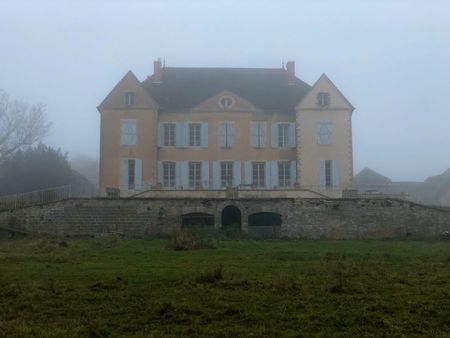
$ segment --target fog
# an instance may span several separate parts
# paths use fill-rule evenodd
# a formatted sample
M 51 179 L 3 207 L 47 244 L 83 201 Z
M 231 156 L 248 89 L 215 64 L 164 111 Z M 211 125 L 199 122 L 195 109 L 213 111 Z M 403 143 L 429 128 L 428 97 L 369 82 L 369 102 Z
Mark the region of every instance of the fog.
M 45 143 L 71 153 L 97 157 L 99 149 L 99 116 L 96 107 L 125 73 L 130 69 L 142 80 L 153 71 L 153 59 L 164 57 L 167 66 L 190 67 L 198 66 L 279 68 L 282 61 L 295 60 L 297 77 L 312 85 L 325 72 L 356 108 L 353 117 L 354 163 L 356 172 L 367 166 L 395 180 L 420 180 L 440 173 L 450 167 L 450 139 L 448 130 L 450 125 L 450 1 L 254 1 L 4 1 L 0 2 L 0 87 L 12 97 L 47 104 L 47 117 L 53 122 L 51 134 Z

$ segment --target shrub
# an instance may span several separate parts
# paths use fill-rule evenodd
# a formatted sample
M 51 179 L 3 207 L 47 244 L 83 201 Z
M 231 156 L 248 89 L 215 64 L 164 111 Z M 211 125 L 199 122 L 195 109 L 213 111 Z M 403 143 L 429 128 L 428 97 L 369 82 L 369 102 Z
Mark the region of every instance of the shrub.
M 178 251 L 184 251 L 204 249 L 215 249 L 216 247 L 214 240 L 206 234 L 201 232 L 196 232 L 184 230 L 176 230 L 169 239 L 166 248 Z
M 219 281 L 223 279 L 223 266 L 224 265 L 220 264 L 218 266 L 211 270 L 207 271 L 203 273 L 198 276 L 196 281 L 199 283 L 208 284 L 212 284 Z

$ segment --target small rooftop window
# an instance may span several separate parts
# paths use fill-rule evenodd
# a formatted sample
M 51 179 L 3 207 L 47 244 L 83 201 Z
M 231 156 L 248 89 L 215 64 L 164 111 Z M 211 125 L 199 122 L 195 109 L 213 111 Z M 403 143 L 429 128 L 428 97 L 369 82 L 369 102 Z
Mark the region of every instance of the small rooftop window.
M 135 92 L 126 92 L 124 95 L 125 104 L 128 106 L 130 106 L 134 104 L 134 98 L 135 100 L 134 93 Z
M 219 104 L 222 108 L 226 109 L 230 108 L 234 103 L 234 100 L 230 97 L 222 97 L 219 102 Z
M 330 102 L 330 100 L 329 93 L 325 92 L 319 92 L 317 95 L 317 102 L 318 106 L 322 107 L 329 106 Z

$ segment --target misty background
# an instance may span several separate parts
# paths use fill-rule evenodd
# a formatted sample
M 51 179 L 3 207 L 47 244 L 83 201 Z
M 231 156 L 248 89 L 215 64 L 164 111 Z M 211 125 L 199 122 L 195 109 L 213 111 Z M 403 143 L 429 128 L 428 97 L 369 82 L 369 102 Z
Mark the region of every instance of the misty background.
M 448 131 L 450 124 L 450 2 L 446 1 L 104 1 L 0 1 L 0 87 L 12 97 L 32 103 L 45 102 L 47 117 L 52 123 L 51 133 L 44 143 L 69 153 L 69 158 L 78 163 L 92 164 L 99 156 L 99 114 L 96 107 L 130 68 L 141 81 L 153 72 L 153 60 L 161 56 L 170 67 L 251 67 L 276 68 L 288 60 L 296 61 L 296 75 L 311 85 L 325 72 L 356 108 L 353 119 L 354 164 L 356 173 L 365 167 L 369 167 L 396 181 L 422 181 L 429 176 L 438 175 L 450 167 L 450 137 Z

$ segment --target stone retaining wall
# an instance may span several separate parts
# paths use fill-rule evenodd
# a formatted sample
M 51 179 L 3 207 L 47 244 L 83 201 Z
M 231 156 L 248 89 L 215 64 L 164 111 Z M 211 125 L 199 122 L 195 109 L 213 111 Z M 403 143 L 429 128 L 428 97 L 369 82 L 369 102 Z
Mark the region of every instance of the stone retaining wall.
M 265 212 L 273 212 L 282 215 L 281 236 L 296 238 L 323 238 L 338 239 L 359 238 L 364 239 L 409 237 L 434 238 L 446 231 L 450 231 L 450 209 L 425 206 L 402 200 L 390 199 L 298 199 L 291 198 L 253 199 L 233 199 L 219 198 L 213 199 L 193 198 L 189 199 L 177 198 L 132 198 L 114 199 L 96 198 L 94 199 L 72 199 L 45 205 L 0 212 L 0 228 L 18 229 L 31 233 L 42 233 L 65 236 L 86 235 L 97 235 L 115 232 L 131 237 L 139 237 L 163 233 L 169 233 L 181 225 L 181 215 L 192 213 L 206 213 L 214 216 L 215 228 L 221 228 L 221 212 L 227 205 L 234 205 L 241 211 L 242 231 L 248 232 L 248 216 L 254 213 Z

